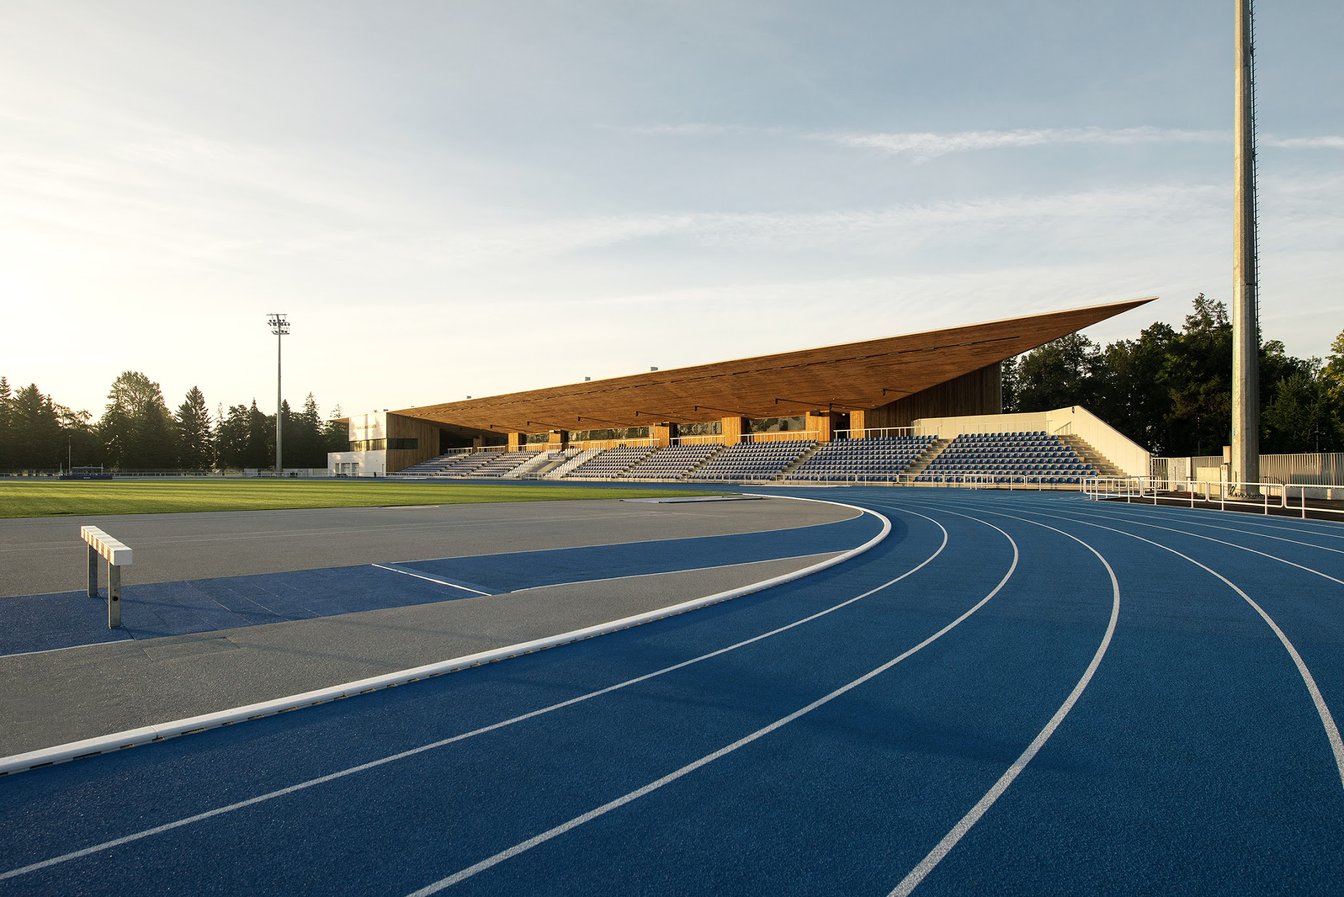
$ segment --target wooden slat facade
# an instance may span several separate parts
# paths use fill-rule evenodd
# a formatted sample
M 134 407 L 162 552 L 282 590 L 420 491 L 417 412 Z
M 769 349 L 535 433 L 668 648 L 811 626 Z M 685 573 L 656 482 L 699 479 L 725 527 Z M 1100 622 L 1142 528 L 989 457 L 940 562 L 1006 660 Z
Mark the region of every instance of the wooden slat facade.
M 855 430 L 910 427 L 915 420 L 928 417 L 994 414 L 1002 413 L 1001 365 L 996 363 L 871 410 L 860 411 L 853 415 L 851 425 Z
M 417 440 L 417 447 L 413 449 L 387 449 L 387 471 L 401 470 L 414 464 L 436 457 L 440 454 L 440 429 L 433 422 L 397 414 L 387 414 L 386 430 L 389 440 L 413 438 Z

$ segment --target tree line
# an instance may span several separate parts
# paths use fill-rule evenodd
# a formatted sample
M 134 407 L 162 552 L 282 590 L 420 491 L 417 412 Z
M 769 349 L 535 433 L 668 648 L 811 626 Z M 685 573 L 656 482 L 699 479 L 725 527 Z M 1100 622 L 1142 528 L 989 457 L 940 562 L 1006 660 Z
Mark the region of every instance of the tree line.
M 1160 456 L 1218 455 L 1230 443 L 1232 356 L 1232 329 L 1226 304 L 1198 295 L 1180 330 L 1158 321 L 1143 330 L 1136 339 L 1120 340 L 1103 347 L 1076 332 L 1002 363 L 1004 411 L 1036 411 L 1076 405 L 1086 407 L 1140 445 Z M 1261 453 L 1344 452 L 1344 332 L 1339 333 L 1326 359 L 1290 357 L 1279 340 L 1259 342 L 1259 382 L 1261 402 Z
M 1230 442 L 1232 331 L 1226 304 L 1198 295 L 1180 330 L 1156 321 L 1137 336 L 1102 346 L 1076 332 L 1002 363 L 1004 411 L 1036 411 L 1082 404 L 1155 455 L 1216 455 Z M 255 400 L 211 413 L 200 390 L 193 386 L 175 412 L 169 410 L 159 386 L 142 373 L 126 371 L 113 382 L 102 418 L 60 405 L 33 385 L 16 390 L 0 375 L 0 470 L 54 470 L 69 464 L 123 470 L 194 470 L 268 468 L 274 464 L 275 418 L 260 411 Z M 1259 353 L 1262 453 L 1344 452 L 1344 332 L 1339 333 L 1326 359 L 1290 357 L 1280 341 L 1261 341 Z M 311 393 L 300 412 L 292 413 L 286 401 L 282 413 L 284 466 L 325 468 L 327 452 L 347 450 L 348 438 L 338 407 L 325 422 Z
M 0 375 L 0 470 L 54 470 L 68 467 L 101 466 L 110 470 L 155 470 L 206 471 L 220 469 L 272 468 L 275 457 L 275 416 L 259 411 L 255 399 L 248 405 L 219 406 L 212 414 L 201 391 L 193 385 L 175 411 L 169 409 L 159 385 L 142 373 L 128 370 L 113 381 L 103 415 L 95 422 L 88 411 L 73 411 L 42 392 L 33 384 L 16 390 Z M 328 452 L 348 449 L 348 429 L 337 422 L 341 416 L 339 406 L 326 421 L 321 418 L 315 398 L 309 393 L 300 412 L 292 412 L 287 401 L 282 404 L 282 448 L 286 468 L 326 468 Z

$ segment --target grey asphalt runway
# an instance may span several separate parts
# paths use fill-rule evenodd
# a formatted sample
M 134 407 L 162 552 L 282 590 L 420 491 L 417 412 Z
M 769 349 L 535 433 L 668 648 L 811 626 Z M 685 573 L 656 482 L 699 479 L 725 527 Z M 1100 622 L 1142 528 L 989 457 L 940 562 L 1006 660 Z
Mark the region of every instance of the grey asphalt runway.
M 84 548 L 78 537 L 80 525 L 96 525 L 135 550 L 135 564 L 123 574 L 126 584 L 161 582 L 365 564 L 764 531 L 833 522 L 854 516 L 854 512 L 819 503 L 766 499 L 760 500 L 697 502 L 644 502 L 603 500 L 364 508 L 15 519 L 0 520 L 0 598 L 80 589 L 84 582 Z
M 0 657 L 0 756 L 267 700 L 534 639 L 656 609 L 797 570 L 832 555 L 812 556 L 527 589 L 510 593 L 216 631 Z M 96 524 L 134 547 L 136 554 L 127 582 L 159 582 L 421 559 L 768 531 L 838 522 L 858 513 L 832 505 L 776 499 L 682 503 L 599 501 L 127 516 L 0 521 L 0 595 L 35 594 L 82 588 L 84 548 L 78 540 L 78 525 Z

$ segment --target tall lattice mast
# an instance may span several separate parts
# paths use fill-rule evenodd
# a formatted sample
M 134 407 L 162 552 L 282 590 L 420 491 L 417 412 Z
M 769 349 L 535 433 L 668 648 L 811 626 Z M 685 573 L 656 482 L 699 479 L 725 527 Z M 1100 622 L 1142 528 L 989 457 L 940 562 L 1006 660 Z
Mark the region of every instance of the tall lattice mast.
M 1233 348 L 1231 480 L 1243 482 L 1259 482 L 1259 434 L 1260 412 L 1258 361 L 1259 340 L 1255 114 L 1253 0 L 1236 0 L 1235 156 L 1233 297 L 1232 308 Z

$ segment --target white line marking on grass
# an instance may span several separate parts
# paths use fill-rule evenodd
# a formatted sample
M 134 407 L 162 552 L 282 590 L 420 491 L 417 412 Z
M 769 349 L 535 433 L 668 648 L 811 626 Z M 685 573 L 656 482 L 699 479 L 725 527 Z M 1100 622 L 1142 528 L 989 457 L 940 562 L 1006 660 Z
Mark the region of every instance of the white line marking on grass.
M 996 586 L 973 606 L 932 635 L 888 661 L 803 707 L 733 742 L 635 790 L 551 828 L 411 893 L 408 897 L 428 897 L 564 834 L 664 787 L 743 747 L 752 743 L 827 704 L 885 672 L 941 638 L 966 620 L 1000 592 L 1012 577 L 1018 565 L 1019 553 L 1017 544 L 1006 532 L 985 521 L 979 521 L 1002 534 L 1013 547 L 1013 560 L 1008 570 Z
M 449 587 L 469 592 L 482 596 L 490 596 L 492 593 L 470 588 L 459 584 L 406 570 L 375 563 L 370 566 Z
M 1045 745 L 1065 719 L 1091 681 L 1108 649 L 1116 630 L 1120 608 L 1120 589 L 1114 570 L 1102 555 L 1090 544 L 1062 530 L 1038 522 L 1003 514 L 1008 517 L 1048 529 L 1074 540 L 1089 550 L 1101 561 L 1110 579 L 1113 591 L 1111 613 L 1103 638 L 1079 681 L 1055 713 L 1022 753 L 986 793 L 890 893 L 889 897 L 906 897 L 924 880 L 1006 791 Z
M 1313 676 L 1295 647 L 1277 623 L 1244 591 L 1229 579 L 1210 567 L 1170 547 L 1130 532 L 1083 520 L 1038 512 L 1040 516 L 1051 517 L 1115 532 L 1160 548 L 1178 556 L 1207 572 L 1224 583 L 1245 601 L 1262 619 L 1275 635 L 1290 657 L 1301 677 L 1318 714 L 1334 758 L 1342 787 L 1344 787 L 1344 740 Z M 1251 549 L 1196 534 L 1186 534 L 1261 554 Z M 1103 519 L 1115 519 L 1103 515 Z
M 913 568 L 874 588 L 796 621 L 739 642 L 622 682 L 466 732 L 370 761 L 220 807 L 8 871 L 0 873 L 1 882 L 259 804 L 485 734 L 588 701 L 659 677 L 761 641 L 826 616 L 885 589 L 923 569 L 940 555 L 948 544 L 948 532 L 937 520 L 915 511 L 905 513 L 930 521 L 942 532 L 942 542 L 936 550 Z M 890 522 L 875 512 L 870 512 L 884 521 L 884 534 Z M 141 730 L 133 730 L 123 735 L 131 737 L 141 734 Z M 865 544 L 871 546 L 881 539 L 876 538 Z

